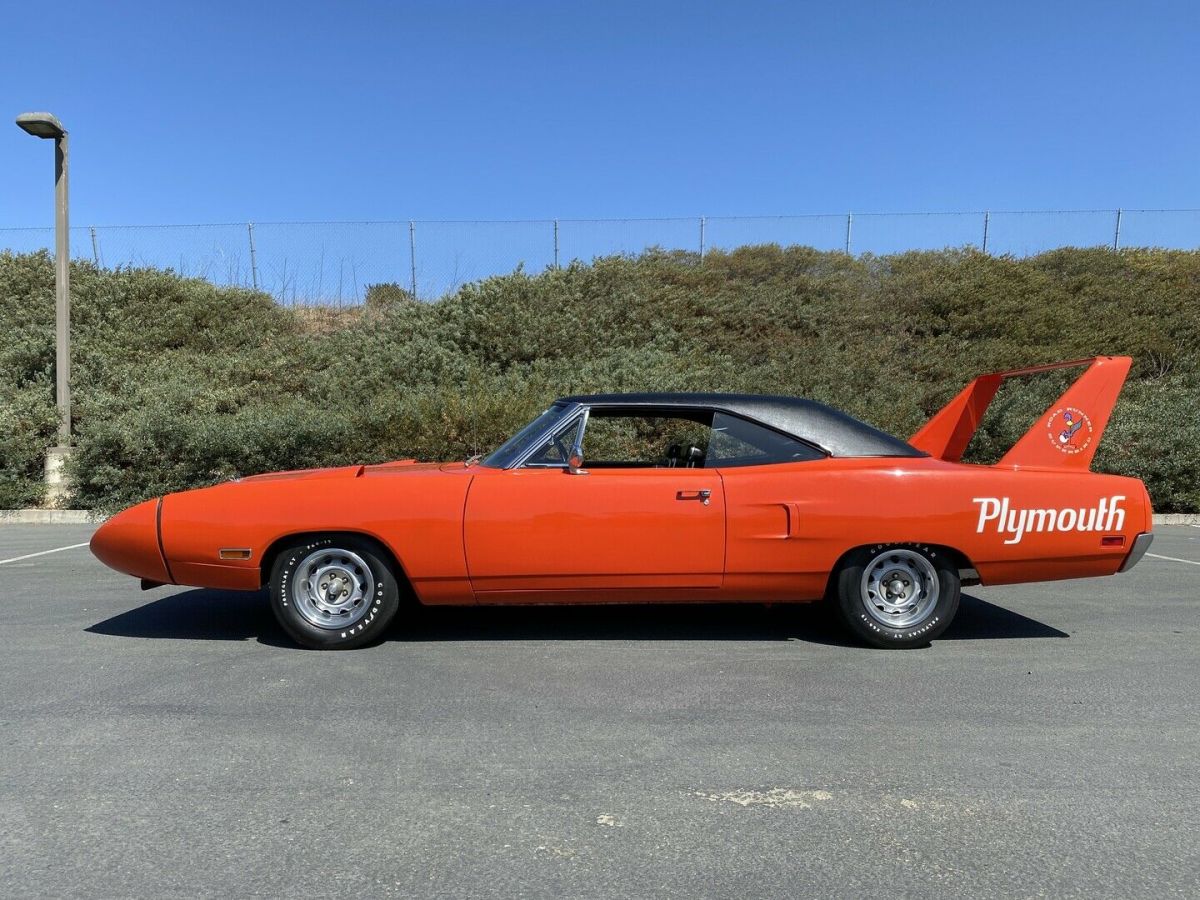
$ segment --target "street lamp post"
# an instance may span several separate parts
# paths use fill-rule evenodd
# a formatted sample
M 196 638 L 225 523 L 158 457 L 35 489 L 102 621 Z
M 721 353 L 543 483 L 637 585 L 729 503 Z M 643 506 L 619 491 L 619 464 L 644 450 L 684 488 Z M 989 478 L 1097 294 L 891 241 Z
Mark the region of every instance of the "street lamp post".
M 46 480 L 48 488 L 48 500 L 52 503 L 65 494 L 66 487 L 61 465 L 70 453 L 71 433 L 70 360 L 69 233 L 68 212 L 68 133 L 56 116 L 44 112 L 31 112 L 17 116 L 16 125 L 35 137 L 55 140 L 56 244 L 55 258 L 56 314 L 56 400 L 59 417 L 58 445 L 49 451 L 46 462 Z

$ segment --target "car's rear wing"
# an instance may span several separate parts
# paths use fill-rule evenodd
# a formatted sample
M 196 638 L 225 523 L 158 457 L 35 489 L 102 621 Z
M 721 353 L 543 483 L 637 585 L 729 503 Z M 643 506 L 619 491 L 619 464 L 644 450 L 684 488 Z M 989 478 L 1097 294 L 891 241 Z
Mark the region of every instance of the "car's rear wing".
M 990 403 L 1005 379 L 1072 367 L 1088 367 L 998 462 L 996 466 L 1087 470 L 1089 466 L 1132 363 L 1131 357 L 1095 357 L 982 375 L 976 378 L 908 440 L 911 445 L 938 458 L 954 462 L 960 460 Z

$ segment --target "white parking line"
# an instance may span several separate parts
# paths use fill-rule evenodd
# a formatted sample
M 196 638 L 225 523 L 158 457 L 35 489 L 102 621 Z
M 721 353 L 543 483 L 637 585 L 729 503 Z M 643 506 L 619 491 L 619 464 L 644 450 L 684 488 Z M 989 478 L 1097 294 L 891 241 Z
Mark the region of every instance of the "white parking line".
M 61 547 L 29 554 L 7 559 L 0 560 L 0 565 L 3 565 L 55 553 L 79 548 L 88 546 L 88 542 Z
M 1148 552 L 1144 555 L 1158 559 L 1177 562 L 1194 565 L 1200 565 L 1200 562 L 1196 561 L 1172 557 L 1155 554 Z

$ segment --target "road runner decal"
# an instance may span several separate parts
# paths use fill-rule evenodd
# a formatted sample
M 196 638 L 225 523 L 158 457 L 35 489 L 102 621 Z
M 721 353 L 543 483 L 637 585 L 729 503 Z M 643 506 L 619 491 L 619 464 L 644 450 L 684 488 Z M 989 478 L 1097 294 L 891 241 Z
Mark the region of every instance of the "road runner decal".
M 1048 420 L 1047 428 L 1051 443 L 1055 448 L 1066 454 L 1071 455 L 1083 452 L 1091 445 L 1093 430 L 1091 419 L 1080 410 L 1074 407 L 1066 407 L 1055 410 Z
M 1086 508 L 1010 508 L 1010 498 L 973 498 L 972 502 L 980 505 L 977 532 L 982 534 L 991 522 L 996 534 L 1007 535 L 1004 544 L 1018 544 L 1028 532 L 1065 532 L 1122 531 L 1126 513 L 1121 505 L 1126 495 L 1115 495 L 1100 500 L 1097 506 Z

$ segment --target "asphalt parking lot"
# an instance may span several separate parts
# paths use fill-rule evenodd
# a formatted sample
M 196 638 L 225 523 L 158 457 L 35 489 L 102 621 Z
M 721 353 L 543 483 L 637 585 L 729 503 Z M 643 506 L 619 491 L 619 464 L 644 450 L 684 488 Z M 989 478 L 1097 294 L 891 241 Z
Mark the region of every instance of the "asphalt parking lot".
M 0 670 L 0 896 L 329 896 L 969 896 L 1198 896 L 1200 887 L 1200 527 L 1161 527 L 1150 557 L 1128 575 L 1106 579 L 969 591 L 947 636 L 923 651 L 875 651 L 853 645 L 821 608 L 689 607 L 423 611 L 372 649 L 320 654 L 290 647 L 259 596 L 163 587 L 143 594 L 134 581 L 103 568 L 83 547 L 27 556 L 87 541 L 91 527 L 0 525 L 0 568 L 5 624 Z

